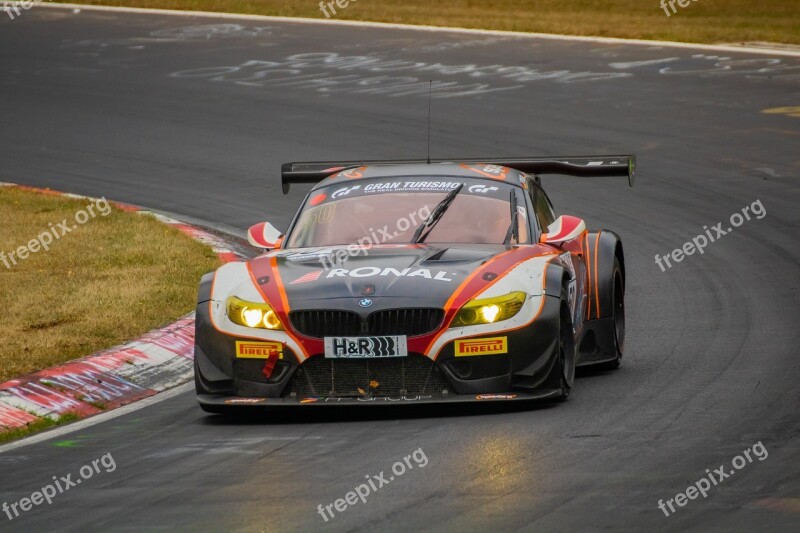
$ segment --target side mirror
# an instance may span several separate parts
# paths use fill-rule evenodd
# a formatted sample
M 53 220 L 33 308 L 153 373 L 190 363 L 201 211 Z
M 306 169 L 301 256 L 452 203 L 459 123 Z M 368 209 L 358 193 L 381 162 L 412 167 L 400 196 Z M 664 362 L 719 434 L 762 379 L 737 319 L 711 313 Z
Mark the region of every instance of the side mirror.
M 585 222 L 580 218 L 572 216 L 564 215 L 555 220 L 547 229 L 547 233 L 543 233 L 540 237 L 539 242 L 545 244 L 559 244 L 576 238 L 582 235 L 586 230 Z
M 274 249 L 279 247 L 280 241 L 282 235 L 280 231 L 268 222 L 262 222 L 251 226 L 248 230 L 248 242 L 255 247 L 269 250 Z

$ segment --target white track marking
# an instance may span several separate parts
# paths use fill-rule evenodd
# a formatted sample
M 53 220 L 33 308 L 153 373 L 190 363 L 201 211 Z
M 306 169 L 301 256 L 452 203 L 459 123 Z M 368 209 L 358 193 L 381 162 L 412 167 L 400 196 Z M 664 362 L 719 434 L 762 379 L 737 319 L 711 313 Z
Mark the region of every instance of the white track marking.
M 676 61 L 680 59 L 679 57 L 671 57 L 669 58 L 660 59 L 652 60 L 638 61 L 628 62 L 623 62 L 609 63 L 609 66 L 616 69 L 626 69 L 657 64 L 659 64 Z
M 216 223 L 199 218 L 184 214 L 179 214 L 168 211 L 152 209 L 148 209 L 143 207 L 137 206 L 141 209 L 145 210 L 171 218 L 187 224 L 206 228 L 246 241 L 247 239 L 247 230 L 222 223 Z
M 60 9 L 165 15 L 247 20 L 268 21 L 367 27 L 386 29 L 398 29 L 419 31 L 460 33 L 464 34 L 527 38 L 566 41 L 649 46 L 706 50 L 792 57 L 800 57 L 800 51 L 725 45 L 713 45 L 693 43 L 602 37 L 572 36 L 552 34 L 442 27 L 421 25 L 396 24 L 373 22 L 300 18 L 192 11 L 81 5 L 83 4 L 51 4 L 43 3 L 36 7 Z
M 142 409 L 193 390 L 194 382 L 189 382 L 169 390 L 116 409 L 58 427 L 0 446 L 0 454 L 19 448 L 46 441 L 81 430 Z

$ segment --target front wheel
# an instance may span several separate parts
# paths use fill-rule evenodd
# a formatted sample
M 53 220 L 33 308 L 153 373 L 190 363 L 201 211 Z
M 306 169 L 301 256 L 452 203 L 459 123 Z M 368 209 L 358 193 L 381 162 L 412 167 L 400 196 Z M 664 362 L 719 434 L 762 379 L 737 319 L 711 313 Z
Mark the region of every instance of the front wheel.
M 559 318 L 559 337 L 557 366 L 560 377 L 560 393 L 557 397 L 558 400 L 563 401 L 567 399 L 574 383 L 575 374 L 576 348 L 574 340 L 571 317 L 566 290 L 562 288 Z

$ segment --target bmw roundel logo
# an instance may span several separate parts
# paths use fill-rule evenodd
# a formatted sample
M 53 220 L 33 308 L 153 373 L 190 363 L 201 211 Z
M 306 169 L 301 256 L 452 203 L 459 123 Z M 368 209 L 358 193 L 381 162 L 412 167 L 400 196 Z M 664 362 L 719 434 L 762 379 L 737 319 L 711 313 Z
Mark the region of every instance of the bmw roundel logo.
M 362 298 L 358 303 L 362 308 L 366 308 L 372 306 L 373 302 L 373 300 L 368 298 Z

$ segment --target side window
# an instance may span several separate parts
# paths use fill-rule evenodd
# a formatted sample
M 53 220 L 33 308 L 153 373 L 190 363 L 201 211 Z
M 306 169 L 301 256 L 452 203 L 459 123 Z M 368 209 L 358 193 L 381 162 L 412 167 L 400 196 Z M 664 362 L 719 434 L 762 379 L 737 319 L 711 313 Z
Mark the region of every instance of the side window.
M 538 186 L 532 187 L 534 196 L 534 208 L 538 222 L 543 231 L 546 231 L 547 227 L 555 221 L 555 216 L 551 205 L 544 191 Z
M 534 233 L 538 238 L 539 233 L 542 233 L 541 228 L 534 227 L 539 225 L 538 218 L 536 215 L 536 210 L 534 198 L 534 192 L 535 186 L 532 181 L 533 180 L 528 180 L 526 190 L 527 196 L 526 200 L 529 205 L 529 211 L 531 214 L 530 226 Z M 538 220 L 532 220 L 535 216 Z

